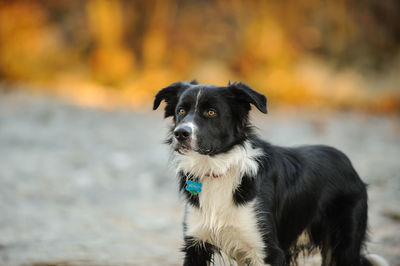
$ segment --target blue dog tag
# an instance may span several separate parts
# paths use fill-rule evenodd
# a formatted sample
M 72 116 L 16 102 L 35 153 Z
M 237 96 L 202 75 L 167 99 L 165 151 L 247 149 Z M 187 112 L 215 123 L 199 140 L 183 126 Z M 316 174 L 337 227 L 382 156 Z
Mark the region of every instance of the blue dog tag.
M 193 194 L 197 194 L 201 192 L 202 183 L 201 182 L 197 182 L 189 180 L 188 179 L 187 184 L 185 188 L 186 190 Z

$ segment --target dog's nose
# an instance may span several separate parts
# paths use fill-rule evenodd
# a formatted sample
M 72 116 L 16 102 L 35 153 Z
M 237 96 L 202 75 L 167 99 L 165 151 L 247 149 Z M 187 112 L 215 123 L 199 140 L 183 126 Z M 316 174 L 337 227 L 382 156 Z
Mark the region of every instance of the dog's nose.
M 179 126 L 174 130 L 174 134 L 175 138 L 179 141 L 182 141 L 187 140 L 190 136 L 192 132 L 191 133 L 191 128 L 187 126 Z

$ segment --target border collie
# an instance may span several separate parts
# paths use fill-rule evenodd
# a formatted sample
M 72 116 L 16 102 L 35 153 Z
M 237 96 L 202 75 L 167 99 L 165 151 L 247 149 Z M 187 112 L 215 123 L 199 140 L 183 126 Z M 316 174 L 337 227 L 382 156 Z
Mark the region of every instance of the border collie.
M 153 109 L 157 109 L 163 99 L 166 103 L 164 117 L 173 117 L 173 123 L 167 143 L 172 147 L 181 192 L 186 200 L 184 220 L 184 265 L 207 265 L 213 261 L 213 254 L 223 254 L 239 265 L 295 265 L 299 253 L 309 254 L 314 250 L 320 251 L 323 265 L 345 266 L 350 265 L 387 265 L 384 259 L 376 255 L 362 255 L 367 226 L 367 188 L 344 153 L 329 146 L 318 145 L 289 148 L 271 145 L 257 137 L 249 121 L 249 112 L 252 105 L 263 113 L 267 113 L 266 97 L 242 83 L 230 83 L 226 86 L 203 85 L 193 82 L 177 82 L 159 91 L 155 97 Z

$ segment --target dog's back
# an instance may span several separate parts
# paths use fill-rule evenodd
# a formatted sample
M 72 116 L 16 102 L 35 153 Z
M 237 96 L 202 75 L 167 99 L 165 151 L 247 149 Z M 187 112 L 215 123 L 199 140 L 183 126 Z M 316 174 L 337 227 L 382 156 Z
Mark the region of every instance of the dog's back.
M 287 261 L 294 261 L 299 253 L 305 250 L 310 251 L 317 249 L 321 251 L 322 259 L 325 265 L 370 265 L 362 262 L 363 258 L 359 256 L 365 238 L 367 222 L 367 194 L 365 185 L 358 176 L 347 157 L 341 152 L 331 147 L 319 145 L 317 146 L 304 146 L 296 148 L 286 148 L 270 146 L 266 151 L 268 155 L 262 164 L 269 166 L 263 178 L 273 180 L 267 186 L 274 186 L 275 198 L 268 202 L 273 205 L 274 219 L 277 226 L 277 232 L 280 248 L 284 250 Z

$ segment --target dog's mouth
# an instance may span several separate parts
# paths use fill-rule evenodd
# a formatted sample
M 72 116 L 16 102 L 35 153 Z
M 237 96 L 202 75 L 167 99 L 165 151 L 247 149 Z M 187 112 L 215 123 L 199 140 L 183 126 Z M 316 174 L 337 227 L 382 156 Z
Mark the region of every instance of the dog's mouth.
M 210 147 L 205 147 L 201 146 L 197 143 L 195 143 L 189 139 L 190 140 L 182 142 L 175 140 L 177 139 L 172 139 L 171 143 L 174 150 L 176 152 L 182 155 L 186 155 L 192 153 L 190 152 L 195 152 L 202 155 L 207 155 L 211 156 L 217 154 L 216 149 L 214 149 Z
M 189 143 L 183 143 L 178 142 L 174 143 L 174 150 L 179 153 L 179 154 L 184 155 L 188 154 L 192 152 L 195 152 L 202 155 L 212 155 L 213 153 L 214 152 L 210 149 L 207 149 L 198 147 L 196 148 L 192 147 Z
M 180 146 L 182 147 L 177 147 L 176 146 L 175 151 L 182 155 L 184 155 L 189 153 L 193 150 L 189 147 L 184 147 Z
M 175 151 L 182 155 L 186 155 L 192 152 L 195 152 L 202 155 L 214 155 L 214 151 L 211 149 L 197 148 L 193 148 L 189 145 L 185 144 L 182 144 L 178 143 L 174 148 Z
M 193 150 L 189 142 L 179 142 L 175 140 L 174 139 L 173 144 L 174 150 L 180 154 L 184 155 L 189 153 Z

